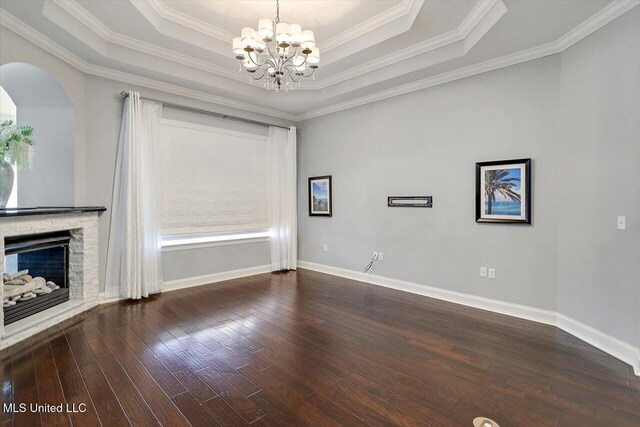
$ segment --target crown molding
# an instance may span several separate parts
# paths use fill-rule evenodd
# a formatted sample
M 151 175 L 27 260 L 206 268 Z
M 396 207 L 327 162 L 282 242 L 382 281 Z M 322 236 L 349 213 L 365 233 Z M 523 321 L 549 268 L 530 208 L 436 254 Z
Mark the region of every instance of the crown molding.
M 108 68 L 91 64 L 45 36 L 34 29 L 5 10 L 0 7 L 0 24 L 60 59 L 86 74 L 119 81 L 125 83 L 141 86 L 175 95 L 216 104 L 249 112 L 295 122 L 299 116 L 282 111 L 231 99 L 217 95 L 188 88 Z
M 403 0 L 401 3 L 366 20 L 341 33 L 334 36 L 322 42 L 322 49 L 325 54 L 336 48 L 368 33 L 376 30 L 385 25 L 402 18 L 408 15 L 408 22 L 403 27 L 400 32 L 404 32 L 411 28 L 414 20 L 424 3 L 424 0 Z
M 474 38 L 476 42 L 492 28 L 495 23 L 508 11 L 502 0 L 489 0 L 487 1 L 479 1 L 456 29 L 400 50 L 388 55 L 315 82 L 306 83 L 302 90 L 320 90 L 371 72 L 445 47 L 464 42 L 470 35 L 474 29 L 481 27 L 481 23 L 485 23 L 482 34 Z M 466 54 L 474 44 L 464 44 L 459 56 Z
M 51 40 L 37 31 L 2 8 L 0 6 L 0 25 L 5 27 L 65 62 L 83 72 L 89 67 L 89 63 L 85 61 L 57 43 Z
M 298 115 L 298 120 L 305 120 L 360 106 L 420 90 L 468 77 L 559 53 L 565 50 L 623 14 L 640 4 L 640 0 L 617 0 L 612 3 L 555 41 L 539 46 L 455 70 L 447 72 L 378 92 L 353 99 Z
M 89 74 L 147 88 L 156 90 L 175 95 L 220 105 L 245 111 L 294 122 L 298 121 L 298 115 L 293 114 L 267 107 L 260 106 L 242 101 L 235 100 L 221 96 L 165 82 L 99 66 L 91 65 L 89 69 L 85 72 Z
M 556 45 L 563 50 L 568 48 L 617 18 L 640 4 L 640 0 L 615 0 L 596 14 L 592 16 L 557 40 Z
M 74 0 L 48 0 L 43 7 L 43 15 L 51 21 L 75 36 L 93 49 L 108 57 L 107 50 L 104 46 L 97 46 L 86 37 L 82 37 L 82 29 L 78 29 L 78 25 L 94 33 L 107 44 L 112 44 L 137 51 L 141 53 L 153 56 L 175 63 L 187 66 L 246 84 L 246 78 L 235 70 L 228 67 L 221 66 L 143 41 L 112 31 L 101 21 Z M 56 11 L 57 6 L 74 20 L 69 19 Z
M 218 27 L 207 23 L 196 18 L 183 13 L 170 7 L 162 0 L 147 0 L 147 2 L 152 9 L 163 19 L 170 21 L 181 26 L 186 27 L 219 40 L 230 45 L 232 38 L 236 36 L 236 35 Z

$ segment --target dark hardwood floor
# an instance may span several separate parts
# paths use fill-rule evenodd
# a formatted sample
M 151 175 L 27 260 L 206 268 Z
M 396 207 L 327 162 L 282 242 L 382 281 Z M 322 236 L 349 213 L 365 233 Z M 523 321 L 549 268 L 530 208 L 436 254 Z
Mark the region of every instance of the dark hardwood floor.
M 297 273 L 262 275 L 167 293 L 142 302 L 123 302 L 101 306 L 0 352 L 3 403 L 86 404 L 85 413 L 2 413 L 1 426 L 75 425 L 80 426 L 188 426 L 285 425 L 289 426 L 370 425 L 470 426 L 475 416 L 489 416 L 503 426 L 640 426 L 640 381 L 627 365 L 560 330 L 550 327 L 423 297 L 300 269 Z

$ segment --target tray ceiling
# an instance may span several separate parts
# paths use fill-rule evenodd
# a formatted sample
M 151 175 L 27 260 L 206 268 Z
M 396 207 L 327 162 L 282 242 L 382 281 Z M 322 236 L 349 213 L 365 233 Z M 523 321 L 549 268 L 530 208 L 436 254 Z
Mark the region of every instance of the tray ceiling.
M 148 83 L 155 82 L 166 90 L 201 94 L 198 98 L 294 120 L 311 117 L 515 63 L 558 52 L 638 4 L 637 0 L 625 1 L 594 0 L 587 2 L 520 0 L 368 0 L 280 1 L 281 21 L 296 22 L 314 31 L 322 53 L 322 60 L 315 81 L 306 82 L 297 90 L 287 93 L 275 93 L 250 85 L 247 74 L 238 72 L 238 64 L 231 53 L 230 40 L 243 26 L 256 26 L 258 18 L 275 16 L 275 1 L 136 0 L 30 0 L 2 0 L 2 23 L 17 32 L 45 42 L 84 71 L 100 75 L 134 76 Z

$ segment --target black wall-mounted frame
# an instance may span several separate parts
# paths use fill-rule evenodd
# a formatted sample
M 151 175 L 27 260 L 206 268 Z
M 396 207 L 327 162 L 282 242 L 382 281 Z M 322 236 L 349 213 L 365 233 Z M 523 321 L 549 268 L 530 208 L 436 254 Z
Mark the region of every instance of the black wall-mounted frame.
M 332 192 L 332 175 L 328 175 L 324 176 L 308 177 L 308 202 L 309 216 L 320 216 L 331 217 L 333 209 Z M 314 211 L 313 207 L 312 194 L 313 194 L 312 185 L 314 181 L 319 181 L 321 180 L 328 180 L 328 209 L 326 212 L 322 212 Z
M 427 208 L 432 208 L 432 196 L 388 196 L 388 207 L 404 207 Z
M 492 223 L 515 224 L 523 224 L 530 225 L 532 220 L 531 218 L 532 192 L 531 169 L 532 162 L 531 158 L 481 162 L 476 163 L 476 199 L 475 203 L 476 219 L 476 223 Z M 524 219 L 484 218 L 482 216 L 483 202 L 481 174 L 482 168 L 488 166 L 501 166 L 504 165 L 524 165 L 525 188 L 522 195 L 525 199 L 524 214 Z

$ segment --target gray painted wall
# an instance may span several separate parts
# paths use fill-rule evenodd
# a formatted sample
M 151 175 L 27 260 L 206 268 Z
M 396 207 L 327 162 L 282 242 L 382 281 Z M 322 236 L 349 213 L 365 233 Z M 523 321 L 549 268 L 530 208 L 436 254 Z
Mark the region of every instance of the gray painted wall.
M 18 202 L 20 206 L 74 206 L 74 109 L 70 107 L 26 107 L 18 106 L 17 113 L 17 124 L 33 126 L 35 139 L 33 163 L 31 169 L 18 169 Z
M 376 264 L 371 273 L 441 288 L 553 310 L 555 306 L 556 245 L 557 215 L 555 207 L 558 191 L 553 184 L 560 159 L 547 155 L 558 145 L 554 133 L 559 57 L 554 56 L 315 119 L 302 123 L 299 138 L 299 256 L 302 260 L 362 271 L 375 251 L 384 251 L 384 261 Z M 480 224 L 474 223 L 475 161 L 533 157 L 534 201 L 533 226 L 520 226 Z M 332 218 L 308 217 L 306 177 L 332 174 L 334 211 Z M 387 197 L 391 195 L 432 195 L 435 203 L 432 209 L 387 208 Z M 479 266 L 497 268 L 497 280 L 479 279 Z M 321 250 L 326 243 L 328 252 Z
M 224 272 L 258 266 L 270 265 L 270 255 L 269 242 L 255 242 L 211 247 L 167 252 L 163 253 L 162 262 L 164 280 L 167 281 L 207 275 L 218 272 Z
M 548 57 L 303 122 L 298 141 L 299 259 L 362 272 L 374 251 L 384 251 L 384 261 L 377 263 L 371 273 L 431 286 L 561 312 L 627 342 L 640 346 L 640 295 L 640 177 L 637 166 L 640 155 L 639 104 L 640 8 L 636 8 L 560 55 Z M 474 222 L 474 164 L 478 161 L 533 157 L 533 226 L 478 224 Z M 307 216 L 307 177 L 332 174 L 334 210 L 332 219 Z M 390 195 L 433 195 L 433 209 L 386 208 L 386 197 Z M 479 266 L 496 267 L 497 280 L 480 279 Z M 627 215 L 627 231 L 616 230 L 616 215 Z
M 558 308 L 560 312 L 640 347 L 640 166 L 640 34 L 640 7 L 637 7 L 562 54 L 559 116 L 560 120 L 558 156 L 566 161 L 568 172 L 560 177 L 564 191 L 573 193 L 573 197 L 560 197 L 557 202 L 558 228 Z M 616 231 L 616 215 L 626 215 L 626 231 Z

